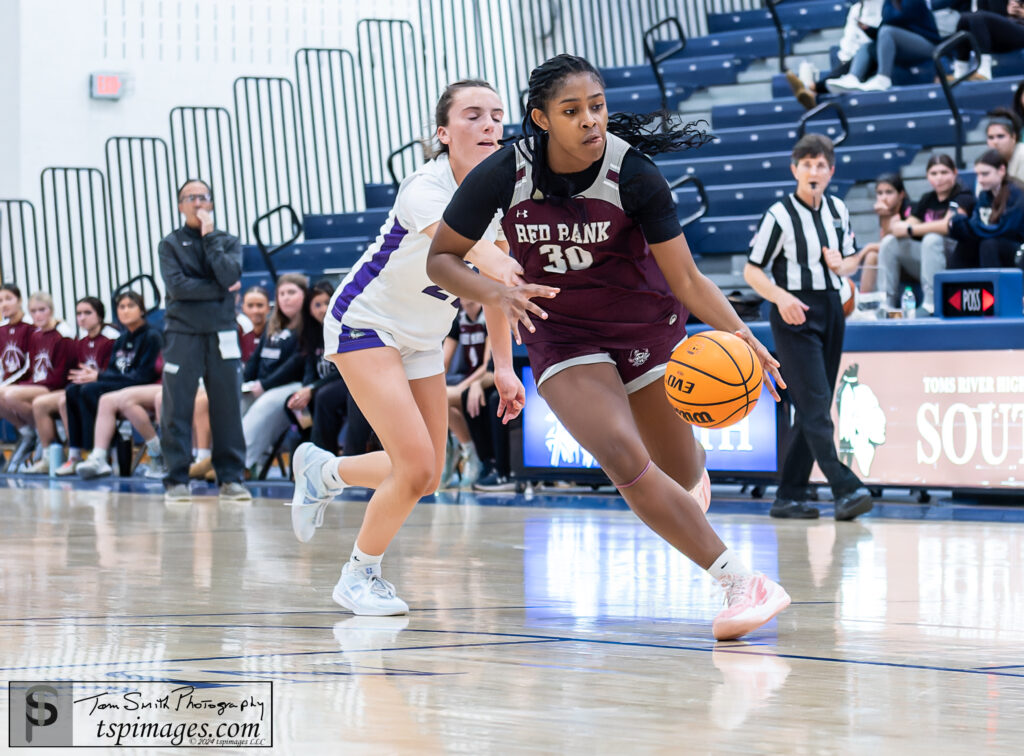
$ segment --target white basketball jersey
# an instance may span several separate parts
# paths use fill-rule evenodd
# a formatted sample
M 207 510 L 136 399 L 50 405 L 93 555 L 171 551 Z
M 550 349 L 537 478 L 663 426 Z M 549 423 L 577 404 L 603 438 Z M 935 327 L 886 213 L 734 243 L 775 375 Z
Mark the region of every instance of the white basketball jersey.
M 433 283 L 426 274 L 426 261 L 431 239 L 423 230 L 439 222 L 457 187 L 446 153 L 422 166 L 400 184 L 394 205 L 375 242 L 363 255 L 335 291 L 327 316 L 350 328 L 381 330 L 391 334 L 399 344 L 418 350 L 437 349 L 449 331 L 457 312 L 456 298 Z M 496 218 L 489 227 L 484 237 L 487 241 L 504 240 Z

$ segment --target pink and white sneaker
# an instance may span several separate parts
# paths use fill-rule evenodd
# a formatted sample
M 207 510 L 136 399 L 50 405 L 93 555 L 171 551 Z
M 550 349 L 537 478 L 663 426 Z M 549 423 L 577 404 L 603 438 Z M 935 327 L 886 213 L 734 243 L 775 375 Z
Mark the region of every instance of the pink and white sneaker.
M 749 575 L 733 574 L 723 576 L 719 581 L 725 592 L 726 606 L 713 620 L 712 631 L 716 640 L 733 640 L 749 633 L 768 622 L 790 605 L 791 599 L 787 592 L 779 585 L 762 574 L 757 573 Z
M 711 500 L 711 484 L 709 474 L 705 468 L 701 479 L 695 487 L 688 492 L 696 499 L 703 512 L 707 513 Z

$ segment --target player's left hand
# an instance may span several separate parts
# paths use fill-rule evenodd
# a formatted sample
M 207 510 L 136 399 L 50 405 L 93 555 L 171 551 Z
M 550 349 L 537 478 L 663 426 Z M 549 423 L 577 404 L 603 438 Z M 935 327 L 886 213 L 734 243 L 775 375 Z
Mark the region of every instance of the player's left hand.
M 524 283 L 522 276 L 524 272 L 522 267 L 518 261 L 510 255 L 507 255 L 493 272 L 496 274 L 496 279 L 505 285 L 511 287 L 520 285 Z
M 525 388 L 512 369 L 497 369 L 494 374 L 495 386 L 499 395 L 499 404 L 497 412 L 497 416 L 502 419 L 502 423 L 506 424 L 518 417 L 525 403 Z
M 773 380 L 769 381 L 767 387 L 770 393 L 776 401 L 780 401 L 780 396 L 777 390 L 776 385 L 786 389 L 786 384 L 779 371 L 780 364 L 750 331 L 739 330 L 734 334 L 743 339 L 751 347 L 761 364 L 763 371 L 769 374 Z

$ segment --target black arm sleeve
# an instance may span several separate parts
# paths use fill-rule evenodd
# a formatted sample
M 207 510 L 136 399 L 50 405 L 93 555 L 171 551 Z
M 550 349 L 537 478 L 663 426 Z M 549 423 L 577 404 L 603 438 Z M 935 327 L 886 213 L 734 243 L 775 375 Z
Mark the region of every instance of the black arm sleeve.
M 515 146 L 506 146 L 477 165 L 464 179 L 443 214 L 443 221 L 458 234 L 475 241 L 483 237 L 497 210 L 506 211 L 510 205 L 515 185 Z
M 634 150 L 630 150 L 623 160 L 620 176 L 620 191 L 624 212 L 639 223 L 649 244 L 666 242 L 679 236 L 683 231 L 679 223 L 676 201 L 666 179 L 651 159 Z

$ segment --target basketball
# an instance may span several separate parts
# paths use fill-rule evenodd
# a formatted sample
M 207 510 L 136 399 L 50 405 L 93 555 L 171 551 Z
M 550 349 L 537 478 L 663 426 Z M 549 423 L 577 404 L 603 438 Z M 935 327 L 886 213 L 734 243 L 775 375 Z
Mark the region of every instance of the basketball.
M 842 285 L 840 291 L 840 295 L 844 313 L 844 316 L 848 317 L 855 311 L 857 302 L 856 297 L 856 285 L 850 278 L 841 278 Z
M 763 375 L 761 366 L 750 346 L 735 334 L 719 331 L 707 331 L 690 336 L 675 349 L 669 361 L 665 377 L 665 388 L 670 403 L 678 415 L 692 425 L 710 428 L 724 428 L 739 422 L 751 412 L 761 394 Z

